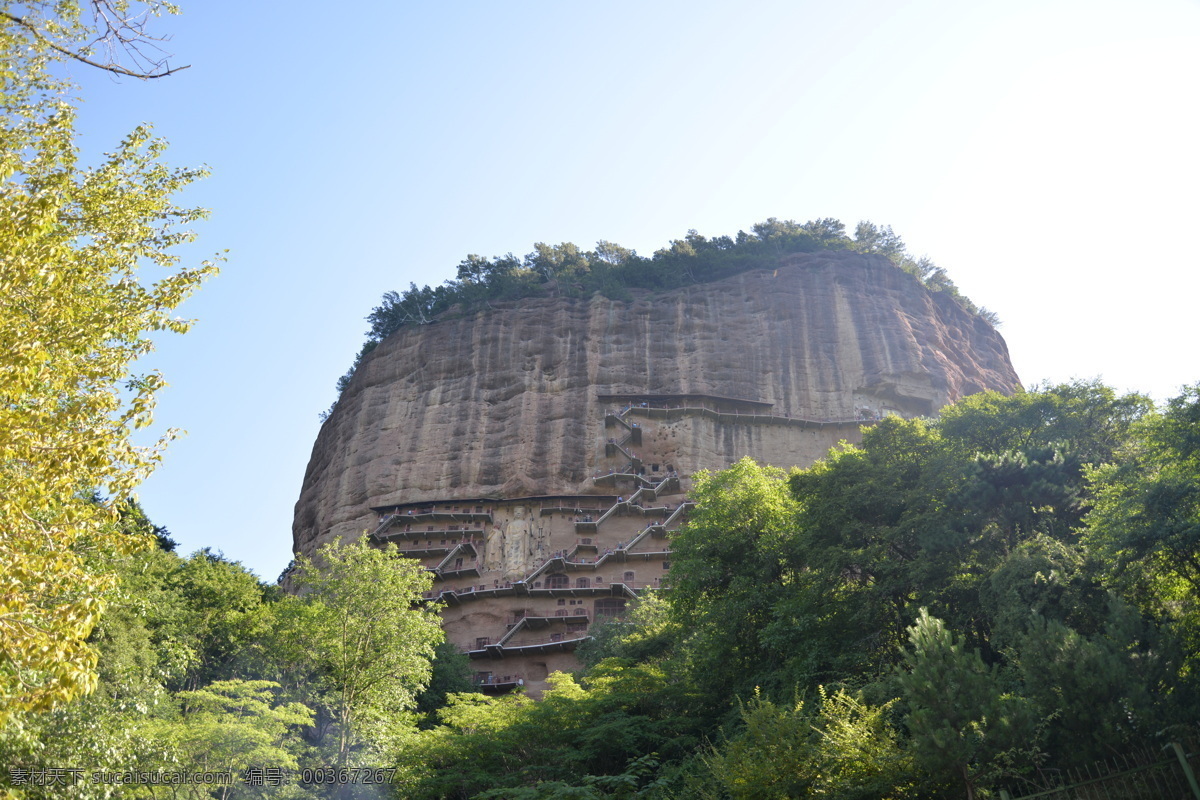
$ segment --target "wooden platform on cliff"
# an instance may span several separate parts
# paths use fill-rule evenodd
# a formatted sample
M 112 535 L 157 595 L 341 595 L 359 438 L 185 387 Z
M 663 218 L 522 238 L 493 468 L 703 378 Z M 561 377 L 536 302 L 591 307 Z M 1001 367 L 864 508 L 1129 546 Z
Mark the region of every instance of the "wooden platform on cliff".
M 606 428 L 618 422 L 632 433 L 637 426 L 628 422 L 625 417 L 636 415 L 652 419 L 670 420 L 689 415 L 707 416 L 723 424 L 741 424 L 758 425 L 767 424 L 815 427 L 873 424 L 883 418 L 880 414 L 867 415 L 861 414 L 833 417 L 801 417 L 788 414 L 768 413 L 775 405 L 768 402 L 701 394 L 648 395 L 644 394 L 598 394 L 597 398 L 603 402 L 616 402 L 626 404 L 618 411 L 606 410 L 605 419 Z
M 635 408 L 640 404 L 657 407 L 686 404 L 690 402 L 706 402 L 735 407 L 745 407 L 749 409 L 767 409 L 773 407 L 773 403 L 763 401 L 695 393 L 669 394 L 619 393 L 621 394 L 598 394 L 596 398 L 603 402 L 625 403 Z

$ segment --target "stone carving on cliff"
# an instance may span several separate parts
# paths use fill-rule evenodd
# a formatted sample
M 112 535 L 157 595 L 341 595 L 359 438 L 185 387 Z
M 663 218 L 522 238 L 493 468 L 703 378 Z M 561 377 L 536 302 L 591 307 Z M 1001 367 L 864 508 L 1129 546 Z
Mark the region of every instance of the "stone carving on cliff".
M 504 556 L 504 531 L 502 525 L 493 525 L 487 537 L 483 562 L 484 571 L 493 571 L 502 569 Z
M 526 508 L 518 505 L 514 511 L 514 517 L 506 526 L 504 538 L 504 579 L 508 581 L 519 581 L 530 569 L 530 558 L 532 538 L 531 523 L 526 518 Z
M 532 555 L 536 563 L 543 562 L 548 559 L 550 555 L 549 540 L 549 531 L 547 526 L 543 525 L 534 525 L 533 538 L 531 544 Z

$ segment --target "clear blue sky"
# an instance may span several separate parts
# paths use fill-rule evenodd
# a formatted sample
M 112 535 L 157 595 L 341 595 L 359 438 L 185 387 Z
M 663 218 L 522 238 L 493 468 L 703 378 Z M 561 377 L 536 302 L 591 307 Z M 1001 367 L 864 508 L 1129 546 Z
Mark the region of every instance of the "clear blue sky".
M 913 251 L 943 265 L 968 296 L 1000 314 L 1015 366 L 1026 384 L 1092 377 L 1165 399 L 1200 378 L 1194 353 L 1200 266 L 1193 236 L 1200 218 L 1200 4 L 1193 0 L 739 2 L 364 2 L 341 7 L 298 0 L 287 4 L 185 0 L 183 16 L 164 21 L 175 63 L 193 65 L 170 79 L 142 83 L 73 70 L 82 87 L 81 147 L 90 161 L 143 120 L 171 142 L 172 164 L 208 164 L 215 173 L 182 199 L 213 210 L 185 259 L 230 250 L 226 268 L 183 308 L 200 322 L 188 336 L 164 338 L 145 366 L 162 370 L 171 385 L 160 398 L 158 423 L 189 430 L 139 495 L 152 519 L 168 526 L 185 552 L 209 545 L 272 580 L 291 558 L 291 515 L 322 411 L 363 339 L 366 316 L 384 291 L 449 279 L 465 254 L 525 254 L 536 243 L 615 241 L 647 255 L 693 227 L 706 235 L 732 234 L 770 216 L 802 220 L 827 216 L 892 225 Z

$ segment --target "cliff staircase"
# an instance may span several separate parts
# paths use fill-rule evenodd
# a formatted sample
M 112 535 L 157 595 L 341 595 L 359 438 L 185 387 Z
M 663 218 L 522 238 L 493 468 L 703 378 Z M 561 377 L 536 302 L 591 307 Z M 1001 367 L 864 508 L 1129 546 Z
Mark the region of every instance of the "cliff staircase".
M 644 551 L 637 548 L 649 538 L 665 538 L 684 521 L 687 511 L 696 506 L 693 502 L 685 500 L 667 515 L 663 521 L 648 524 L 627 542 L 620 542 L 616 548 L 608 549 L 594 560 L 578 558 L 579 549 L 598 549 L 597 545 L 577 543 L 572 550 L 555 554 L 529 572 L 521 581 L 528 585 L 555 567 L 565 572 L 586 568 L 591 572 L 611 562 L 625 562 L 631 557 L 657 557 L 671 552 L 666 543 L 660 548 Z M 616 503 L 604 516 L 611 514 L 624 503 Z M 642 509 L 648 511 L 653 510 L 670 511 L 664 507 L 660 509 Z
M 603 597 L 636 598 L 640 590 L 659 587 L 658 579 L 638 585 L 632 570 L 617 568 L 621 579 L 604 582 L 596 573 L 607 565 L 623 565 L 632 560 L 651 560 L 670 556 L 669 535 L 685 520 L 687 511 L 695 505 L 686 499 L 673 507 L 660 501 L 661 497 L 682 493 L 679 477 L 673 471 L 662 477 L 645 477 L 641 458 L 630 447 L 642 444 L 643 426 L 626 418 L 635 408 L 631 403 L 618 412 L 605 411 L 605 428 L 616 429 L 619 435 L 607 438 L 605 457 L 623 456 L 627 463 L 618 471 L 592 476 L 595 484 L 632 482 L 633 493 L 619 497 L 606 508 L 585 513 L 582 508 L 554 507 L 555 512 L 575 511 L 574 527 L 578 536 L 574 546 L 539 561 L 518 580 L 430 591 L 426 596 L 456 605 L 466 600 L 500 596 Z M 496 640 L 480 637 L 471 653 L 474 657 L 503 658 L 507 655 L 570 650 L 590 634 L 576 628 L 590 617 L 581 607 L 577 613 L 557 612 L 554 617 L 524 615 L 509 622 L 505 633 Z M 442 580 L 480 573 L 483 540 L 473 538 L 457 543 L 432 570 Z M 617 515 L 649 518 L 629 540 L 602 547 L 595 539 L 605 521 Z M 534 630 L 562 622 L 575 623 L 567 630 L 534 639 L 528 637 Z M 382 520 L 375 534 L 384 538 L 398 514 Z M 475 556 L 474 562 L 466 565 L 463 557 L 468 553 Z
M 469 574 L 480 575 L 480 559 L 482 555 L 482 539 L 468 539 L 457 544 L 445 557 L 442 561 L 430 570 L 443 580 Z M 473 557 L 471 563 L 467 564 L 464 560 L 468 552 Z

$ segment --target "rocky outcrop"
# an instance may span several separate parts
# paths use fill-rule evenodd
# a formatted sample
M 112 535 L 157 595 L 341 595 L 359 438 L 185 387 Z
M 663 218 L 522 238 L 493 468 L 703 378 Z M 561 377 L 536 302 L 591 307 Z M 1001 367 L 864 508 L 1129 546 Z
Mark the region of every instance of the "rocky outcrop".
M 331 538 L 358 534 L 379 522 L 373 508 L 437 500 L 602 494 L 593 477 L 605 467 L 604 410 L 620 395 L 706 396 L 756 401 L 763 413 L 779 420 L 840 420 L 891 411 L 908 416 L 932 414 L 943 405 L 985 388 L 1011 392 L 1020 386 L 999 333 L 946 296 L 932 292 L 882 258 L 841 251 L 793 256 L 771 269 L 744 273 L 718 282 L 659 293 L 636 291 L 630 301 L 549 298 L 528 300 L 402 329 L 367 355 L 317 438 L 295 511 L 294 549 L 307 553 Z M 685 480 L 691 469 L 724 465 L 746 454 L 783 466 L 810 463 L 849 430 L 791 425 L 739 425 L 700 415 L 656 427 L 655 458 L 667 459 Z

